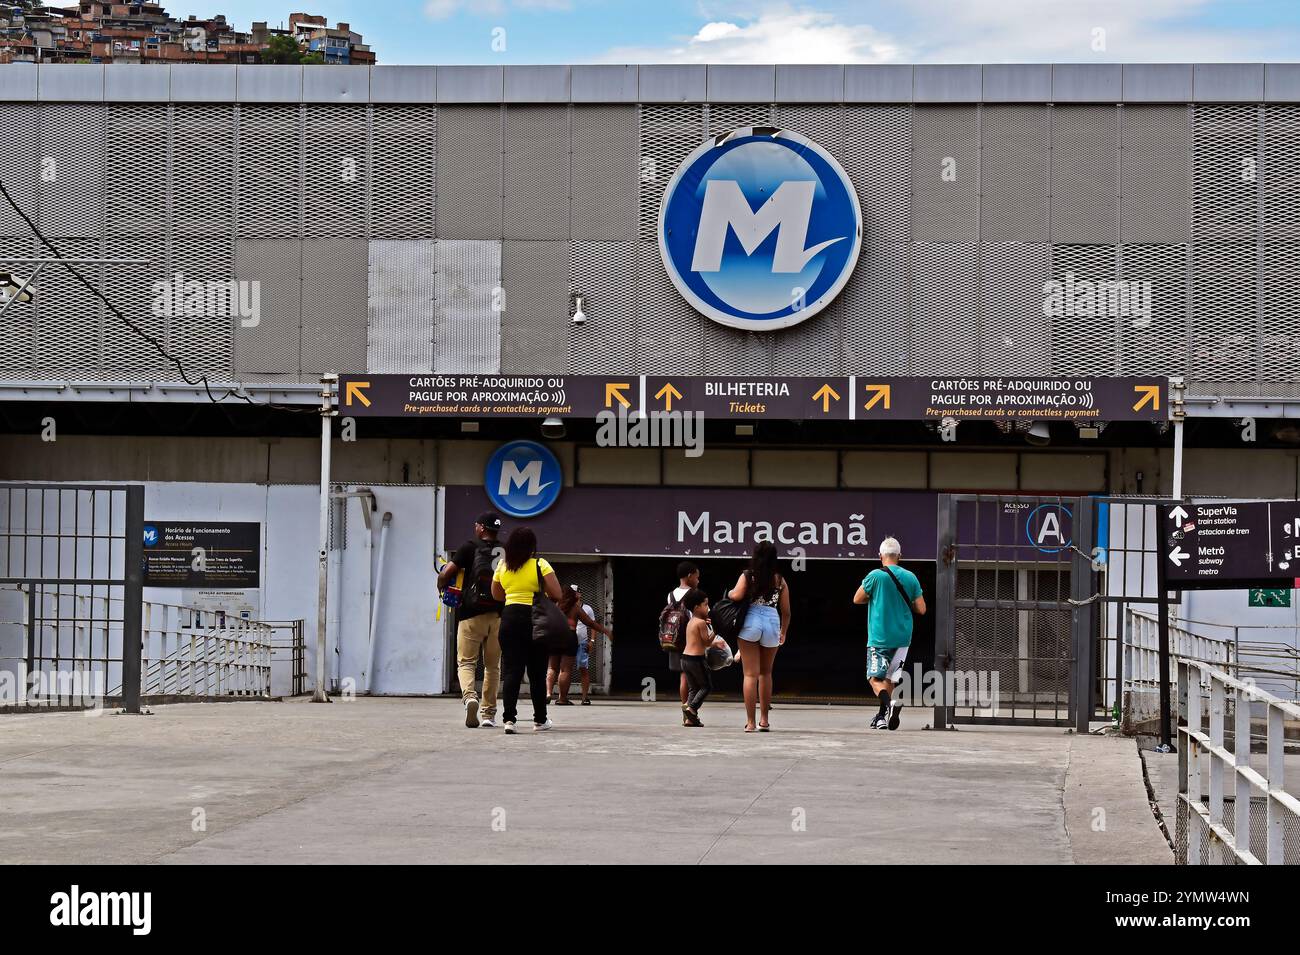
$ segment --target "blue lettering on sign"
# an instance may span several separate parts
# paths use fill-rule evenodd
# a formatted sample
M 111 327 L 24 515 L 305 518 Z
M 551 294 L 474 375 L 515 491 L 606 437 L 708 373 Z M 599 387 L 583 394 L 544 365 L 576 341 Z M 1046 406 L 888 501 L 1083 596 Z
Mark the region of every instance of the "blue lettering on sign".
M 1035 548 L 1044 553 L 1058 553 L 1068 549 L 1072 544 L 1072 512 L 1068 507 L 1058 504 L 1042 504 L 1030 511 L 1025 524 L 1026 537 Z
M 661 205 L 658 238 L 666 271 L 684 298 L 701 313 L 726 326 L 768 332 L 803 322 L 830 303 L 846 283 L 857 261 L 862 236 L 861 215 L 856 193 L 844 170 L 829 153 L 808 139 L 785 130 L 746 128 L 704 143 L 685 159 L 667 186 Z
M 552 452 L 542 445 L 532 441 L 520 440 L 504 444 L 494 452 L 488 462 L 485 473 L 485 490 L 494 507 L 514 518 L 529 518 L 543 513 L 555 503 L 562 487 L 563 475 L 559 462 Z

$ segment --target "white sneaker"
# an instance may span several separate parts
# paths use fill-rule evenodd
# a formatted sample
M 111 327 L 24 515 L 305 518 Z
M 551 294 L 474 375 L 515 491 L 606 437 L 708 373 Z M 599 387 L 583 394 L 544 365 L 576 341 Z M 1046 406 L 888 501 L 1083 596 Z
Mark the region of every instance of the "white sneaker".
M 465 701 L 465 725 L 469 728 L 476 728 L 481 724 L 478 717 L 479 701 L 475 698 L 471 698 Z
M 480 722 L 479 726 L 482 728 L 495 728 L 496 724 L 493 718 L 489 716 L 490 717 L 484 717 Z
M 504 725 L 505 734 L 512 735 L 516 733 L 516 725 L 514 721 L 506 721 Z
M 554 724 L 548 717 L 545 722 L 538 724 L 534 724 L 534 732 L 540 732 L 550 730 Z

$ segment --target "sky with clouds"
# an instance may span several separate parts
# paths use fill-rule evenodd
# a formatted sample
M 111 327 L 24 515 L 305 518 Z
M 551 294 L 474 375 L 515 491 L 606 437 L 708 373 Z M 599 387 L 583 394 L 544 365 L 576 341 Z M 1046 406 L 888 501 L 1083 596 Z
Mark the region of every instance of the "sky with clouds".
M 807 0 L 439 0 L 308 0 L 302 7 L 351 24 L 375 50 L 381 64 L 536 63 L 909 63 L 1287 61 L 1300 59 L 1300 0 L 888 0 Z M 278 17 L 269 0 L 211 0 L 238 26 L 245 29 L 252 20 L 287 21 L 288 8 Z M 169 12 L 182 15 L 201 11 L 172 3 Z

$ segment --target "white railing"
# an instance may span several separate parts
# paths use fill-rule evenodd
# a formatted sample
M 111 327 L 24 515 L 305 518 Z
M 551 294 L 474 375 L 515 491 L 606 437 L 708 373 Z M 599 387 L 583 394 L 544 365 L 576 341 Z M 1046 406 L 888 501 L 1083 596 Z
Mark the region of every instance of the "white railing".
M 229 696 L 271 696 L 272 627 L 258 621 L 243 619 L 222 612 L 146 601 L 143 608 L 142 623 L 143 638 L 141 696 L 174 695 L 210 697 Z
M 1178 730 L 1179 776 L 1177 861 L 1184 864 L 1236 863 L 1253 864 L 1295 864 L 1300 861 L 1300 801 L 1284 789 L 1285 723 L 1300 724 L 1300 705 L 1279 699 L 1208 664 L 1185 659 L 1178 662 L 1179 726 Z M 1255 726 L 1261 727 L 1265 750 L 1263 773 L 1252 766 L 1251 746 Z M 1232 707 L 1232 749 L 1226 747 L 1228 704 Z M 1225 786 L 1231 782 L 1232 816 L 1225 816 Z M 1262 823 L 1262 831 L 1252 832 L 1252 822 Z
M 1159 717 L 1159 639 L 1158 618 L 1155 614 L 1130 607 L 1125 612 L 1123 636 L 1123 685 L 1121 725 L 1130 732 L 1138 723 Z M 1169 646 L 1171 657 L 1169 676 L 1171 695 L 1177 686 L 1176 661 L 1181 659 L 1209 663 L 1229 671 L 1233 668 L 1235 647 L 1231 638 L 1209 636 L 1193 632 L 1172 619 L 1169 623 Z

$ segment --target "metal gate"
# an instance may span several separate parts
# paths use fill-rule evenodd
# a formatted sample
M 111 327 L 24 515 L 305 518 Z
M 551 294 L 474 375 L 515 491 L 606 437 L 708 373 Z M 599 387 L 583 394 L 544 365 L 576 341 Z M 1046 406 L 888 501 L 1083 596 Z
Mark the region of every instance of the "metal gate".
M 144 486 L 0 484 L 0 678 L 19 691 L 13 700 L 0 698 L 0 708 L 82 707 L 117 701 L 106 694 L 120 685 L 120 701 L 128 712 L 139 712 L 140 699 L 144 522 Z
M 1093 509 L 1080 497 L 977 495 L 942 495 L 939 499 L 936 638 L 935 725 L 942 728 L 957 723 L 1069 726 L 1091 718 L 1090 694 L 1079 691 L 1090 680 L 1093 642 Z

